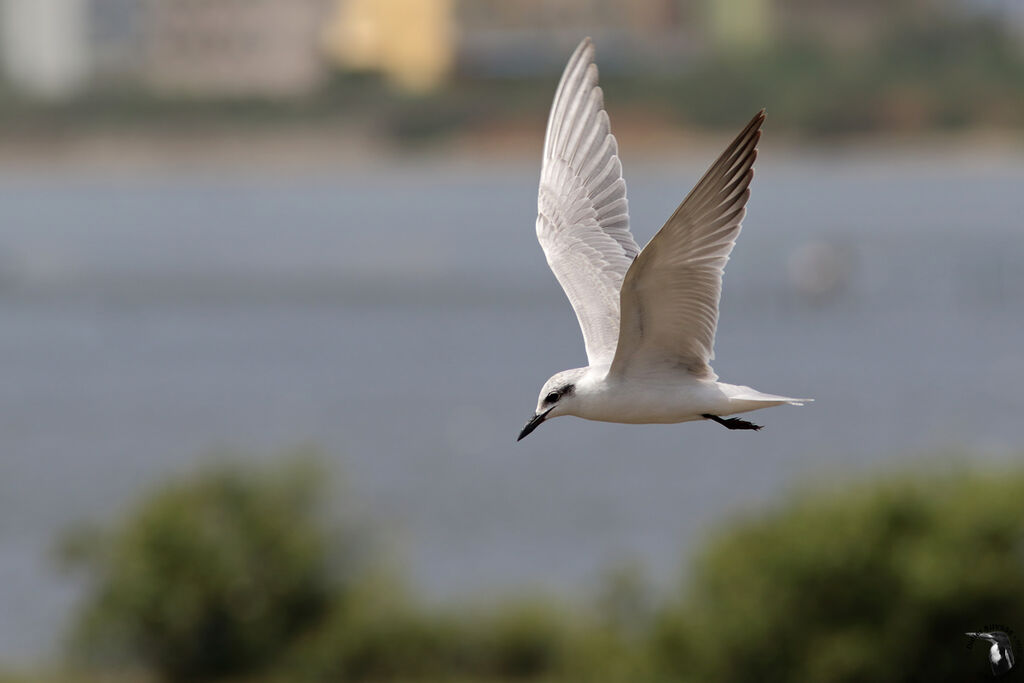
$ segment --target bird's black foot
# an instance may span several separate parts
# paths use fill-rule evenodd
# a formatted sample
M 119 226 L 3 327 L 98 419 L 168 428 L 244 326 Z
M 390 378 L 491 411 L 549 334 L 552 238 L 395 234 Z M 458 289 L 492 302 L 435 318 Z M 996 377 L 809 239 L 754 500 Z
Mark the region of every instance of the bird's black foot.
M 702 414 L 702 417 L 712 420 L 731 430 L 752 430 L 757 431 L 762 429 L 762 426 L 737 418 L 723 418 L 715 415 L 707 414 Z

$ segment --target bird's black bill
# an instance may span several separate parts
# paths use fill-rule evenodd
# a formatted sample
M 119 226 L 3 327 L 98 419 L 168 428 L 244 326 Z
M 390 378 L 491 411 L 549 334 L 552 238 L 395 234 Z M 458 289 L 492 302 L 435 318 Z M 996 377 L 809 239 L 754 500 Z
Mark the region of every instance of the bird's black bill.
M 517 443 L 534 431 L 546 418 L 551 409 L 535 415 L 529 420 L 520 433 L 517 439 Z

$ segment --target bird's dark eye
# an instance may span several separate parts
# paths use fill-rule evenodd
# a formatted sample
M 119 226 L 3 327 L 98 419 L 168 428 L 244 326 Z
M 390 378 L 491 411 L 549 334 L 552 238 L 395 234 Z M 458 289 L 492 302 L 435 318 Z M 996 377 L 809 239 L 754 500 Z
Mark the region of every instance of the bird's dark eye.
M 547 403 L 554 403 L 558 401 L 561 395 L 557 392 L 551 392 L 546 396 L 545 401 Z

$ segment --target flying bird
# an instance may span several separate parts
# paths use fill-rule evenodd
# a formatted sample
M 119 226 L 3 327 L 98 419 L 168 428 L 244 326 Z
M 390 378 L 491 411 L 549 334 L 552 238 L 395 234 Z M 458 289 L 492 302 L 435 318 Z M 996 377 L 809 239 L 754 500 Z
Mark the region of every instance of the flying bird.
M 625 183 L 615 139 L 604 107 L 592 41 L 587 37 L 574 51 L 560 80 L 548 119 L 538 197 L 537 235 L 548 264 L 567 295 L 582 331 L 589 366 L 558 372 L 543 384 L 534 414 L 519 434 L 519 441 L 548 419 L 568 415 L 594 420 L 625 423 L 672 423 L 709 419 L 730 429 L 757 430 L 762 427 L 731 415 L 783 404 L 799 405 L 812 399 L 798 399 L 763 393 L 749 387 L 720 382 L 711 367 L 723 270 L 740 231 L 765 111 L 759 111 L 709 169 L 652 240 L 641 251 L 630 232 Z
M 994 676 L 1000 676 L 1009 672 L 1014 667 L 1014 658 L 1009 636 L 1001 630 L 983 633 L 971 632 L 965 634 L 973 638 L 985 640 L 992 644 L 989 650 L 989 659 L 992 672 Z

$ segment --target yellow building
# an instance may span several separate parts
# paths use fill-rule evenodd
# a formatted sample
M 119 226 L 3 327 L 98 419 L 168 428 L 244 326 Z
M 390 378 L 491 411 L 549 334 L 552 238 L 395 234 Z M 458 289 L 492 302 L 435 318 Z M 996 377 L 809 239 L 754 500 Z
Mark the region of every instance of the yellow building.
M 769 0 L 708 0 L 706 4 L 707 23 L 712 45 L 719 50 L 747 50 L 763 47 L 771 37 L 772 8 Z
M 454 35 L 453 0 L 337 0 L 335 13 L 325 32 L 325 45 L 328 55 L 340 66 L 351 69 L 380 71 L 397 87 L 412 92 L 427 91 L 437 86 L 450 74 L 454 61 L 455 42 Z

